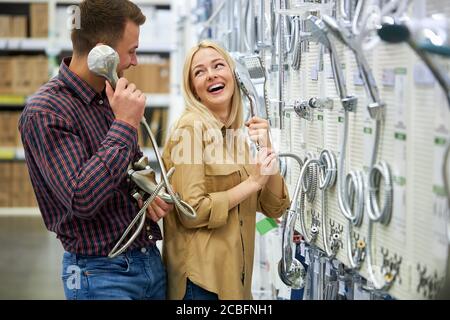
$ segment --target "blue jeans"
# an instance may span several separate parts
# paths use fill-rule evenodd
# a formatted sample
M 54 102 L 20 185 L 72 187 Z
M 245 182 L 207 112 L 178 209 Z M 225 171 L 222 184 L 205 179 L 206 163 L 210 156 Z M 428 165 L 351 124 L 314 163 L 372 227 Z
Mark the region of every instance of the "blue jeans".
M 166 299 L 166 273 L 162 262 L 160 253 L 156 245 L 151 247 L 135 249 L 127 251 L 112 259 L 107 257 L 99 256 L 86 256 L 65 252 L 63 258 L 63 262 L 62 279 L 65 295 L 68 300 L 78 300 L 95 299 L 104 300 L 109 299 L 113 300 L 120 299 L 131 300 Z
M 184 300 L 218 300 L 218 295 L 212 292 L 206 290 L 195 284 L 188 279 L 187 278 L 186 291 L 185 295 L 183 299 Z

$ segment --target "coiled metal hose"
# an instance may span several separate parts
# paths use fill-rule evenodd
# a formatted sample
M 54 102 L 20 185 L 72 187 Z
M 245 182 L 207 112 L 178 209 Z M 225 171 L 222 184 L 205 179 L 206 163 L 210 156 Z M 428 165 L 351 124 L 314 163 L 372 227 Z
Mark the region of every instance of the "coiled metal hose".
M 329 258 L 332 258 L 336 255 L 338 247 L 332 248 L 328 240 L 328 235 L 326 223 L 327 211 L 327 191 L 335 185 L 337 174 L 337 167 L 335 155 L 329 149 L 323 149 L 319 157 L 319 160 L 321 164 L 319 172 L 319 188 L 322 192 L 321 200 L 322 208 L 321 220 L 323 241 L 325 250 L 325 252 Z

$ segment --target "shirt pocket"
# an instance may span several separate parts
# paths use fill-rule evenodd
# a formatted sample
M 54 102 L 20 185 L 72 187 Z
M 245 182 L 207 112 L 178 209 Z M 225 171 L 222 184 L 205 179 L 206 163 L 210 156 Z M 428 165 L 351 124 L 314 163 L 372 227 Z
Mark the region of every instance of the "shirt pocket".
M 205 164 L 205 182 L 206 188 L 207 193 L 215 192 L 219 192 L 228 190 L 240 183 L 241 179 L 238 165 L 220 164 Z

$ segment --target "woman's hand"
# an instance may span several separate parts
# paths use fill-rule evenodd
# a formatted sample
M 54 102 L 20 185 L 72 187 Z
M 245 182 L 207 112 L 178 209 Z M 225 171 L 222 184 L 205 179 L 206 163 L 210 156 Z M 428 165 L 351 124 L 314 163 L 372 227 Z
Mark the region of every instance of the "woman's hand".
M 252 141 L 261 147 L 271 147 L 271 143 L 268 132 L 269 128 L 269 124 L 267 120 L 260 118 L 255 116 L 245 123 L 249 130 L 249 136 Z
M 278 170 L 278 158 L 271 148 L 261 148 L 257 155 L 255 171 L 249 176 L 249 180 L 258 184 L 260 190 L 262 189 L 269 179 L 271 175 L 277 174 Z

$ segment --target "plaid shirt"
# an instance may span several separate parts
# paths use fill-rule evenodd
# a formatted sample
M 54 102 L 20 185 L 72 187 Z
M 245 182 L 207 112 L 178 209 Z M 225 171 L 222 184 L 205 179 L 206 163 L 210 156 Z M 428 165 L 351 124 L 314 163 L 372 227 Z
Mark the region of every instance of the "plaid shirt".
M 66 251 L 86 255 L 96 255 L 105 256 L 113 247 L 139 210 L 135 201 L 130 195 L 126 179 L 126 171 L 130 161 L 134 161 L 142 155 L 137 144 L 137 130 L 127 123 L 116 120 L 105 94 L 98 93 L 69 69 L 70 58 L 65 58 L 61 64 L 59 74 L 40 89 L 28 102 L 20 118 L 19 125 L 32 184 L 46 227 L 56 233 Z M 159 226 L 148 218 L 147 224 L 132 244 L 129 249 L 151 245 L 162 238 Z

